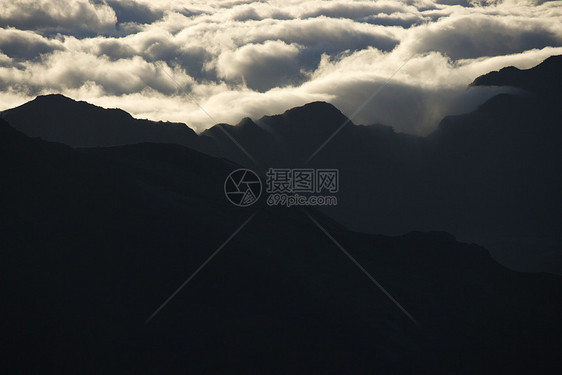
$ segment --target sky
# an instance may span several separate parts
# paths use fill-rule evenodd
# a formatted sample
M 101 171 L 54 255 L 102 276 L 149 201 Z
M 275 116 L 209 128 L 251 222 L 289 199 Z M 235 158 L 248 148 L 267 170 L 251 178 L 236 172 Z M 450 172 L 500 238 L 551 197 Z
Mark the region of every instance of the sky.
M 83 0 L 0 0 L 0 110 L 17 106 L 41 94 L 58 93 L 108 108 L 122 108 L 138 118 L 182 122 L 199 132 L 219 122 L 237 124 L 244 116 L 256 119 L 314 101 L 325 101 L 333 104 L 359 124 L 379 123 L 392 126 L 396 131 L 422 135 L 431 133 L 444 115 L 470 111 L 490 97 L 509 88 L 467 88 L 477 76 L 511 65 L 522 69 L 532 67 L 552 55 L 562 54 L 562 1 L 516 0 L 493 1 L 479 0 L 342 1 L 292 0 L 281 1 Z

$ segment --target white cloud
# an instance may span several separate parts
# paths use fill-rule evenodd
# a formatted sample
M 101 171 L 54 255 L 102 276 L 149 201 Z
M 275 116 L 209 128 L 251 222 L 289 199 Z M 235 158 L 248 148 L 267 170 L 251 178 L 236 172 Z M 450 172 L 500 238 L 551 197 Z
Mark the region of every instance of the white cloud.
M 524 17 L 508 15 L 464 14 L 457 16 L 452 16 L 445 20 L 419 28 L 419 32 L 410 35 L 403 43 L 410 43 L 413 51 L 422 52 L 439 51 L 454 59 L 473 58 L 484 56 L 494 56 L 512 54 L 536 48 L 562 45 L 562 29 L 556 20 L 531 19 Z
M 0 27 L 10 26 L 22 29 L 41 31 L 46 30 L 64 32 L 72 32 L 76 33 L 86 31 L 105 32 L 113 29 L 117 20 L 115 13 L 107 4 L 95 4 L 86 0 L 0 0 Z
M 46 54 L 63 49 L 62 43 L 58 40 L 47 39 L 31 31 L 26 31 L 9 28 L 7 29 L 0 29 L 0 51 L 14 59 L 21 60 L 33 60 L 39 58 L 42 54 Z

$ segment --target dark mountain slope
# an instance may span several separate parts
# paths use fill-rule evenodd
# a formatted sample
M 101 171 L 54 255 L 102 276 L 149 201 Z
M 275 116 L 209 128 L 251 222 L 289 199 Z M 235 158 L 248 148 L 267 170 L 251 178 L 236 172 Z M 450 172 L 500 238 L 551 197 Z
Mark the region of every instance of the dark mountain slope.
M 562 55 L 550 57 L 540 64 L 530 69 L 522 70 L 512 66 L 504 68 L 498 71 L 491 72 L 475 79 L 471 86 L 509 86 L 523 89 L 535 94 L 542 96 L 544 101 L 545 98 L 556 99 L 551 96 L 558 94 L 562 91 L 562 77 L 560 73 L 562 70 Z
M 504 264 L 519 270 L 562 273 L 562 239 L 560 235 L 562 204 L 558 193 L 562 188 L 560 165 L 562 157 L 562 131 L 559 125 L 562 69 L 560 56 L 553 56 L 532 69 L 522 70 L 509 68 L 477 78 L 472 85 L 508 85 L 529 91 L 520 95 L 501 95 L 493 98 L 470 114 L 446 117 L 434 133 L 424 138 L 395 133 L 391 128 L 380 125 L 358 126 L 350 123 L 340 111 L 328 103 L 313 103 L 254 121 L 245 119 L 235 126 L 219 124 L 196 137 L 189 129 L 189 140 L 181 141 L 181 135 L 161 138 L 167 132 L 165 124 L 152 124 L 158 131 L 142 139 L 148 141 L 178 142 L 213 155 L 218 155 L 263 173 L 270 167 L 337 168 L 340 172 L 340 189 L 337 207 L 324 207 L 324 212 L 348 227 L 358 231 L 395 235 L 414 230 L 441 230 L 453 233 L 461 240 L 484 244 Z M 80 111 L 57 109 L 54 113 L 72 113 L 83 122 L 87 120 L 85 113 L 96 112 L 100 116 L 97 122 L 91 121 L 90 128 L 79 127 L 83 137 L 95 137 L 98 122 L 102 128 L 113 121 L 113 112 L 58 97 L 48 97 L 66 107 L 83 106 L 89 110 Z M 45 121 L 25 106 L 3 113 L 18 120 L 21 127 L 61 129 L 54 117 Z M 345 122 L 344 127 L 306 164 L 307 159 Z M 255 162 L 238 147 L 236 143 L 249 153 Z M 36 101 L 48 100 L 40 97 Z
M 435 167 L 435 172 L 447 177 L 444 190 L 461 193 L 447 197 L 448 202 L 443 202 L 443 207 L 462 207 L 463 215 L 451 211 L 448 215 L 452 222 L 457 221 L 458 228 L 445 228 L 457 234 L 467 233 L 465 237 L 492 248 L 497 258 L 512 267 L 526 270 L 525 265 L 535 264 L 536 269 L 562 273 L 562 239 L 559 229 L 562 224 L 562 199 L 559 193 L 562 189 L 562 135 L 560 101 L 562 87 L 556 82 L 562 71 L 559 57 L 552 57 L 533 69 L 521 71 L 502 83 L 533 90 L 533 96 L 500 95 L 493 98 L 470 114 L 448 117 L 443 120 L 436 132 L 429 137 L 429 163 Z M 499 82 L 483 79 L 475 81 L 481 84 Z M 458 221 L 463 216 L 467 222 Z M 532 87 L 527 83 L 535 80 Z
M 285 115 L 267 117 L 251 124 L 227 129 L 236 140 L 259 161 L 256 167 L 234 143 L 215 129 L 210 130 L 227 157 L 263 172 L 269 167 L 297 167 L 338 168 L 341 180 L 337 206 L 322 208 L 333 218 L 356 230 L 374 233 L 399 234 L 412 230 L 444 230 L 454 233 L 464 240 L 487 244 L 499 260 L 516 269 L 562 272 L 562 239 L 558 229 L 562 224 L 562 202 L 558 192 L 562 189 L 562 177 L 559 167 L 562 161 L 562 129 L 559 125 L 560 111 L 557 103 L 527 96 L 501 95 L 492 99 L 470 114 L 445 118 L 435 133 L 423 139 L 393 132 L 389 127 L 347 125 L 307 164 L 303 163 L 333 131 L 346 121 L 333 115 L 323 119 L 323 114 L 338 110 L 327 104 L 302 106 L 291 111 L 302 114 L 300 118 L 320 118 L 328 131 L 315 130 L 314 134 L 323 134 L 314 141 L 302 134 L 315 127 L 305 120 Z
M 0 275 L 3 284 L 0 327 L 3 373 L 103 373 L 107 374 L 202 373 L 414 373 L 558 373 L 560 352 L 562 279 L 544 274 L 520 274 L 500 267 L 482 247 L 459 243 L 446 233 L 412 233 L 397 238 L 353 233 L 313 212 L 314 217 L 419 321 L 416 326 L 380 292 L 301 211 L 262 207 L 253 220 L 146 326 L 143 322 L 254 210 L 229 207 L 222 193 L 224 177 L 237 166 L 178 146 L 146 144 L 100 149 L 76 150 L 24 136 L 0 120 L 1 230 Z
M 237 126 L 230 126 L 223 124 L 216 125 L 202 133 L 202 138 L 210 137 L 216 142 L 224 157 L 258 169 L 273 166 L 280 166 L 285 167 L 301 165 L 310 155 L 314 147 L 318 147 L 347 119 L 336 107 L 324 102 L 313 102 L 306 105 L 288 110 L 282 114 L 273 116 L 265 116 L 255 122 L 248 118 L 244 119 Z M 257 162 L 252 161 L 224 132 L 225 129 Z
M 260 161 L 259 170 L 266 170 L 269 166 L 286 167 L 319 167 L 340 169 L 341 181 L 337 207 L 324 207 L 325 212 L 352 229 L 373 233 L 400 234 L 412 230 L 444 230 L 454 233 L 464 240 L 485 244 L 499 260 L 510 267 L 521 270 L 538 270 L 562 273 L 562 239 L 558 229 L 562 224 L 562 202 L 558 193 L 562 188 L 561 162 L 562 158 L 562 128 L 558 125 L 562 116 L 560 106 L 562 69 L 560 56 L 553 56 L 532 69 L 522 70 L 511 68 L 477 78 L 472 85 L 507 85 L 528 90 L 531 94 L 496 96 L 470 114 L 446 117 L 432 135 L 422 138 L 399 134 L 384 126 L 357 126 L 349 122 L 308 164 L 304 163 L 334 131 L 348 120 L 338 110 L 326 103 L 314 103 L 293 109 L 282 115 L 262 118 L 256 121 L 257 126 L 247 129 L 243 139 L 233 130 L 232 135 Z M 227 151 L 227 157 L 256 169 L 227 138 L 223 137 L 218 143 Z M 255 144 L 268 145 L 262 153 Z M 268 129 L 267 138 L 261 128 Z M 231 149 L 222 146 L 230 142 Z
M 37 98 L 21 106 L 2 112 L 1 116 L 12 124 L 15 128 L 32 137 L 40 137 L 45 140 L 60 142 L 70 146 L 85 147 L 101 147 L 145 142 L 166 143 L 175 143 L 196 149 L 202 147 L 196 133 L 184 124 L 164 122 L 156 122 L 136 119 L 126 112 L 119 109 L 104 109 L 85 102 L 78 102 L 61 95 L 44 95 Z

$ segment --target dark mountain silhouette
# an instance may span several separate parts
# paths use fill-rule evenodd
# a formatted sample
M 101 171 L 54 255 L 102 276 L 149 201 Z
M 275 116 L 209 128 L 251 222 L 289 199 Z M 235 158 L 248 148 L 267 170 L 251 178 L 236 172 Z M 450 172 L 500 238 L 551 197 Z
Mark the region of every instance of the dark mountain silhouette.
M 129 128 L 131 135 L 144 125 L 153 130 L 143 141 L 178 143 L 249 167 L 264 175 L 269 167 L 316 167 L 340 169 L 341 182 L 337 206 L 323 208 L 323 212 L 349 228 L 362 232 L 398 235 L 414 230 L 439 230 L 454 233 L 460 240 L 484 244 L 499 261 L 513 269 L 562 273 L 562 235 L 559 230 L 562 225 L 562 178 L 559 167 L 562 160 L 562 130 L 559 126 L 562 58 L 554 55 L 532 69 L 506 68 L 475 79 L 471 86 L 506 85 L 527 91 L 517 95 L 502 94 L 491 99 L 469 114 L 445 117 L 434 133 L 424 138 L 394 132 L 392 128 L 382 125 L 361 126 L 348 122 L 344 114 L 330 104 L 318 102 L 289 110 L 280 115 L 264 117 L 258 120 L 244 119 L 235 126 L 219 124 L 197 136 L 184 125 L 169 125 L 185 136 L 169 136 L 165 125 L 133 119 L 122 111 L 106 110 L 60 97 L 39 97 L 35 101 L 2 113 L 3 117 L 15 123 L 17 128 L 32 136 L 41 136 L 25 129 L 75 129 L 81 138 L 95 139 L 98 125 L 111 133 L 110 124 L 120 124 L 114 117 L 115 112 L 132 122 Z M 51 100 L 63 105 L 53 111 L 48 104 L 42 111 L 52 117 L 42 116 L 33 103 Z M 65 130 L 48 139 L 72 145 Z M 306 162 L 342 124 L 346 124 L 310 161 Z M 135 143 L 131 141 L 90 144 L 100 146 L 119 143 Z M 87 120 L 96 117 L 89 113 L 96 113 L 99 122 Z M 235 143 L 241 145 L 251 158 Z
M 509 86 L 519 88 L 544 97 L 548 97 L 555 99 L 551 96 L 559 94 L 562 90 L 562 79 L 560 75 L 562 68 L 562 55 L 550 57 L 537 66 L 526 70 L 521 70 L 512 66 L 504 68 L 499 71 L 491 72 L 475 79 L 471 86 Z
M 293 108 L 280 115 L 264 117 L 254 123 L 249 117 L 236 126 L 227 128 L 234 137 L 246 147 L 249 153 L 258 157 L 258 162 L 262 167 L 276 163 L 293 163 L 300 160 L 305 160 L 311 152 L 313 146 L 319 147 L 347 118 L 336 108 L 328 103 L 320 102 L 314 102 L 298 108 Z M 218 130 L 216 126 L 202 133 L 203 136 L 210 136 L 218 142 L 220 148 L 228 158 L 248 164 L 249 160 L 235 144 L 232 148 L 233 143 L 223 132 Z
M 391 373 L 395 374 L 560 373 L 562 279 L 554 275 L 516 273 L 497 264 L 481 246 L 457 242 L 453 236 L 443 232 L 415 233 L 394 237 L 350 232 L 317 212 L 309 211 L 418 321 L 414 325 L 301 211 L 268 207 L 263 203 L 246 210 L 228 204 L 222 192 L 225 176 L 239 166 L 177 145 L 163 144 L 140 144 L 107 148 L 77 149 L 24 136 L 0 119 L 0 236 L 1 318 L 2 343 L 0 351 L 3 373 L 97 373 L 114 374 L 257 373 Z M 257 209 L 257 215 L 224 248 L 149 324 L 144 320 Z
M 232 128 L 231 135 L 261 163 L 257 167 L 225 136 L 212 129 L 203 134 L 213 134 L 227 158 L 263 171 L 272 166 L 298 166 L 338 168 L 342 177 L 337 206 L 324 209 L 330 216 L 356 230 L 373 233 L 400 234 L 412 230 L 443 230 L 454 233 L 463 240 L 485 244 L 501 262 L 515 269 L 562 273 L 562 236 L 558 228 L 562 226 L 562 178 L 559 167 L 562 160 L 562 129 L 559 125 L 562 69 L 562 56 L 553 56 L 534 68 L 526 70 L 509 68 L 477 78 L 472 85 L 506 85 L 527 90 L 529 94 L 512 95 L 504 94 L 493 98 L 470 114 L 446 117 L 434 133 L 424 138 L 395 133 L 391 128 L 382 125 L 360 126 L 349 123 L 306 165 L 307 160 L 329 136 L 348 119 L 328 103 L 312 103 L 286 112 L 282 115 L 262 118 L 249 126 L 247 119 L 243 133 Z
M 192 129 L 181 123 L 159 122 L 135 119 L 128 113 L 119 109 L 106 109 L 81 101 L 76 101 L 59 94 L 39 96 L 34 100 L 15 108 L 2 112 L 1 116 L 12 124 L 15 128 L 32 137 L 39 137 L 45 140 L 58 142 L 77 147 L 100 147 L 147 142 L 164 143 L 176 143 L 195 149 L 202 147 L 197 135 Z

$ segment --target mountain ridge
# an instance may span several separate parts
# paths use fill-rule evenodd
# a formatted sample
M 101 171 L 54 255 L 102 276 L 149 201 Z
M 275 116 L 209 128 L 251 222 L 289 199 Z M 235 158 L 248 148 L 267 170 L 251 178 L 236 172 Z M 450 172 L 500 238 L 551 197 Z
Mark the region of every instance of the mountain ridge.
M 40 95 L 31 101 L 19 106 L 0 112 L 0 116 L 6 119 L 14 126 L 30 136 L 38 136 L 50 141 L 58 141 L 74 147 L 92 147 L 109 146 L 142 142 L 176 143 L 205 152 L 216 153 L 208 144 L 203 146 L 199 145 L 197 139 L 202 142 L 201 137 L 195 138 L 196 133 L 187 125 L 183 123 L 163 122 L 156 122 L 144 119 L 137 119 L 127 112 L 117 108 L 102 108 L 83 101 L 77 101 L 60 94 Z M 140 138 L 127 134 L 116 140 L 107 140 L 102 137 L 96 140 L 78 141 L 62 137 L 63 131 L 56 134 L 41 134 L 39 124 L 30 125 L 25 122 L 40 122 L 40 118 L 33 118 L 19 119 L 24 112 L 45 111 L 45 107 L 63 108 L 66 106 L 78 106 L 82 110 L 87 109 L 98 117 L 104 112 L 107 116 L 106 122 L 115 122 L 110 117 L 117 117 L 119 121 L 128 122 L 132 121 L 137 125 L 135 131 L 142 131 L 142 126 L 147 127 L 159 125 L 162 131 L 171 131 L 170 135 L 157 135 L 157 132 L 148 132 Z M 469 86 L 510 86 L 530 91 L 536 93 L 547 91 L 544 96 L 552 94 L 549 90 L 558 91 L 562 90 L 562 79 L 549 79 L 551 75 L 562 70 L 562 55 L 550 57 L 536 66 L 528 69 L 521 70 L 512 66 L 503 68 L 498 71 L 490 72 L 476 78 Z M 254 120 L 247 118 L 242 119 L 233 129 L 238 126 L 242 127 L 251 123 L 278 132 L 284 132 L 300 130 L 291 126 L 293 122 L 306 123 L 309 127 L 306 136 L 313 136 L 318 131 L 324 136 L 334 130 L 321 125 L 323 121 L 318 121 L 319 116 L 332 120 L 340 125 L 347 121 L 353 124 L 341 111 L 331 104 L 323 101 L 317 101 L 289 109 L 282 114 L 267 116 Z M 101 131 L 96 127 L 85 129 L 77 129 L 82 133 Z M 201 135 L 217 135 L 211 128 L 202 131 Z M 271 129 L 271 122 L 283 122 L 285 127 L 281 126 Z M 26 108 L 34 105 L 38 108 Z M 218 124 L 214 126 L 223 126 L 227 124 Z M 65 131 L 71 131 L 67 125 Z M 79 119 L 80 114 L 75 113 Z
M 560 114 L 558 99 L 562 94 L 556 80 L 551 78 L 553 72 L 562 75 L 561 56 L 554 56 L 533 68 L 525 70 L 510 68 L 502 70 L 499 82 L 496 73 L 476 78 L 474 85 L 509 84 L 514 87 L 529 88 L 527 83 L 535 80 L 532 95 L 501 94 L 492 98 L 470 113 L 445 117 L 434 132 L 425 137 L 403 134 L 383 125 L 358 126 L 352 123 L 333 105 L 323 102 L 315 102 L 256 120 L 245 118 L 237 125 L 219 124 L 189 139 L 197 144 L 196 150 L 229 160 L 254 170 L 263 176 L 269 167 L 290 168 L 338 168 L 343 178 L 337 207 L 324 207 L 322 211 L 352 230 L 396 235 L 415 230 L 442 230 L 455 234 L 460 240 L 484 244 L 508 267 L 520 270 L 562 273 L 562 240 L 555 227 L 562 224 L 557 210 L 562 204 L 556 194 L 556 188 L 562 189 L 561 177 L 557 173 L 556 162 L 562 162 L 561 148 L 562 129 L 557 124 Z M 322 146 L 322 150 L 307 164 L 306 160 Z M 323 144 L 344 123 L 337 136 Z
M 176 143 L 198 150 L 201 146 L 196 133 L 185 124 L 168 122 L 155 122 L 143 119 L 137 119 L 127 112 L 117 108 L 107 109 L 93 105 L 84 101 L 77 101 L 60 94 L 50 94 L 36 97 L 35 99 L 20 106 L 1 112 L 0 116 L 8 121 L 14 126 L 29 136 L 40 137 L 48 141 L 60 142 L 75 147 L 94 147 L 111 146 L 144 142 L 171 143 Z M 54 122 L 57 126 L 43 126 L 46 122 Z
M 544 97 L 548 97 L 562 90 L 562 81 L 559 74 L 562 69 L 562 55 L 556 55 L 548 58 L 536 66 L 528 69 L 519 69 L 513 66 L 505 67 L 497 71 L 490 72 L 475 79 L 469 86 L 510 86 L 522 89 Z

